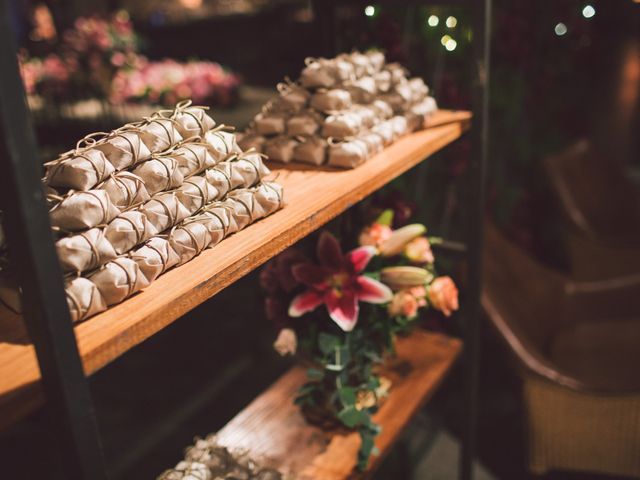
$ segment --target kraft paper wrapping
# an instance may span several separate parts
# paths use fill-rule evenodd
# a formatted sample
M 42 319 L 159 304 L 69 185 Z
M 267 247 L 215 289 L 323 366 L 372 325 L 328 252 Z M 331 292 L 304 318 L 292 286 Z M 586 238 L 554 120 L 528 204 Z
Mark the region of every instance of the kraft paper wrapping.
M 83 149 L 65 153 L 61 158 L 45 164 L 45 184 L 53 187 L 78 190 L 88 190 L 104 180 L 110 175 L 115 172 L 113 165 L 109 162 L 102 151 L 95 149 Z
M 176 192 L 164 192 L 155 195 L 147 202 L 138 209 L 145 214 L 151 224 L 155 227 L 158 232 L 162 232 L 188 217 L 190 213 L 188 209 L 179 201 Z
M 79 234 L 62 238 L 56 242 L 56 249 L 62 267 L 65 272 L 81 272 L 91 270 L 100 266 L 107 262 L 116 258 L 118 254 L 112 245 L 106 237 L 103 229 L 97 228 L 93 228 Z
M 65 290 L 72 321 L 74 323 L 97 314 L 106 310 L 107 305 L 96 285 L 89 279 L 82 277 L 77 277 L 67 282 Z
M 149 240 L 141 247 L 131 253 L 130 258 L 135 261 L 142 273 L 150 284 L 160 275 L 178 264 L 179 260 L 178 254 L 174 251 L 167 239 L 160 237 L 154 237 Z
M 146 161 L 134 168 L 133 173 L 142 179 L 149 194 L 152 195 L 159 192 L 171 190 L 179 187 L 183 182 L 184 178 L 179 167 L 178 161 L 175 157 L 159 156 Z
M 157 115 L 146 120 L 137 127 L 140 137 L 151 153 L 161 153 L 184 139 L 178 130 L 178 124 L 175 120 Z
M 127 126 L 122 129 L 112 132 L 103 139 L 97 142 L 94 148 L 103 152 L 105 156 L 117 171 L 123 170 L 149 158 L 151 153 L 146 145 L 142 140 L 138 131 L 134 127 L 127 131 Z
M 155 226 L 151 223 L 143 212 L 139 211 L 129 211 L 121 214 L 109 223 L 104 232 L 106 238 L 110 243 L 117 254 L 121 255 L 129 251 L 138 245 L 144 242 L 153 236 L 159 233 Z
M 89 190 L 85 192 L 74 192 L 61 200 L 52 207 L 50 211 L 50 218 L 52 226 L 64 231 L 77 231 L 86 230 L 101 225 L 106 225 L 121 212 L 116 206 L 114 206 L 105 190 Z
M 150 195 L 142 178 L 128 171 L 122 171 L 113 175 L 95 188 L 106 191 L 113 205 L 119 209 L 124 210 L 143 203 L 150 199 Z
M 322 112 L 329 113 L 349 108 L 353 105 L 351 94 L 345 89 L 336 88 L 334 89 L 322 89 L 313 94 L 311 98 L 311 106 L 316 109 Z
M 105 303 L 109 306 L 119 303 L 135 293 L 150 285 L 147 279 L 141 272 L 136 262 L 129 258 L 124 257 L 120 257 L 104 265 L 98 270 L 87 278 L 93 283 L 100 293 Z

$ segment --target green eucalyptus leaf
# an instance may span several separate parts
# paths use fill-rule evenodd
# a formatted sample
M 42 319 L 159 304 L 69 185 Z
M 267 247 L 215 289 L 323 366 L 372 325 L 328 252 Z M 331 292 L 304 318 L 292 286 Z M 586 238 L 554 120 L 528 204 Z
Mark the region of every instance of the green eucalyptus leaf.
M 309 368 L 306 373 L 308 378 L 314 380 L 320 380 L 324 377 L 324 373 L 320 370 L 313 368 Z
M 362 424 L 366 424 L 369 416 L 365 411 L 356 409 L 355 406 L 349 406 L 342 409 L 338 414 L 339 419 L 345 426 L 349 428 L 353 428 L 357 426 Z
M 318 345 L 320 349 L 323 354 L 327 355 L 333 352 L 340 344 L 340 340 L 337 336 L 321 332 L 318 336 Z
M 356 390 L 351 387 L 341 387 L 338 391 L 339 398 L 344 407 L 351 406 L 355 405 L 356 401 Z

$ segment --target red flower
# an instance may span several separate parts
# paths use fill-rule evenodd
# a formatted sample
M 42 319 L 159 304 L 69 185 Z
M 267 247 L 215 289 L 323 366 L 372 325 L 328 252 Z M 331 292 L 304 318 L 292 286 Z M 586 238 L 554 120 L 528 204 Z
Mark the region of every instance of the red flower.
M 376 252 L 375 247 L 363 246 L 343 255 L 339 242 L 329 232 L 323 232 L 318 242 L 317 251 L 318 265 L 310 263 L 298 264 L 293 267 L 293 275 L 297 280 L 309 287 L 307 291 L 295 297 L 290 304 L 289 313 L 290 317 L 299 317 L 306 313 L 314 310 L 322 304 L 326 305 L 329 315 L 343 331 L 351 331 L 357 323 L 359 307 L 358 301 L 381 304 L 389 302 L 393 296 L 391 290 L 385 285 L 368 277 L 359 275 L 364 269 Z

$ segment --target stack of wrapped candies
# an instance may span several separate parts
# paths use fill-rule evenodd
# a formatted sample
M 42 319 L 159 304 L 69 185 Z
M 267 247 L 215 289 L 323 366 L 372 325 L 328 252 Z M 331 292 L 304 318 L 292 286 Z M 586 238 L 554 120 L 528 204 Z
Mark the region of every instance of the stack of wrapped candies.
M 420 77 L 409 78 L 406 69 L 397 63 L 386 63 L 384 54 L 378 51 L 342 54 L 332 59 L 308 58 L 297 82 L 287 81 L 278 85 L 279 95 L 265 105 L 239 140 L 242 148 L 253 148 L 266 154 L 270 159 L 286 163 L 293 161 L 319 166 L 326 164 L 337 167 L 352 168 L 362 163 L 401 136 L 424 126 L 426 118 L 438 108 L 434 98 L 429 96 L 429 89 Z
M 196 438 L 194 444 L 186 449 L 184 460 L 179 462 L 173 469 L 166 470 L 157 480 L 235 480 L 239 479 L 252 480 L 283 480 L 283 476 L 276 470 L 262 467 L 252 459 L 245 454 L 230 451 L 217 443 L 216 436 L 212 434 L 203 439 Z
M 205 249 L 215 245 L 227 236 L 283 207 L 283 190 L 279 184 L 262 180 L 270 172 L 263 162 L 262 154 L 252 150 L 244 151 L 238 146 L 235 136 L 223 125 L 217 126 L 204 107 L 192 106 L 190 102 L 182 102 L 173 110 L 160 111 L 138 123 L 130 124 L 111 132 L 92 134 L 80 141 L 75 149 L 46 164 L 44 182 L 50 207 L 50 221 L 57 235 L 56 248 L 66 279 L 66 294 L 73 321 L 80 321 L 98 313 L 143 289 L 170 268 L 186 263 Z

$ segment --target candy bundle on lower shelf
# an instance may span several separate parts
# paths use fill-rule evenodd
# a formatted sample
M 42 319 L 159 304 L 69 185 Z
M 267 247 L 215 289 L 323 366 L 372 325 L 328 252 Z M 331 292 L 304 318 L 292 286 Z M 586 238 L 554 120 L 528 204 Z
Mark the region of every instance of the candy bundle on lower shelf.
M 142 121 L 106 134 L 95 134 L 84 138 L 75 149 L 48 163 L 43 181 L 47 189 L 51 222 L 59 237 L 55 245 L 66 277 L 66 293 L 73 321 L 79 321 L 101 312 L 144 288 L 169 269 L 183 264 L 228 236 L 283 207 L 282 186 L 263 180 L 270 170 L 264 165 L 262 155 L 254 150 L 243 151 L 226 127 L 217 125 L 202 107 L 195 107 L 186 102 L 169 111 L 161 111 Z
M 173 469 L 169 469 L 159 476 L 157 480 L 234 480 L 238 479 L 251 480 L 280 480 L 284 478 L 278 471 L 268 468 L 261 467 L 256 461 L 241 453 L 233 452 L 217 444 L 215 435 L 211 435 L 204 439 L 196 439 L 194 444 L 185 450 L 185 460 L 179 462 Z
M 333 59 L 308 59 L 299 79 L 295 82 L 288 81 L 278 85 L 279 95 L 264 106 L 238 142 L 244 148 L 254 148 L 265 153 L 270 159 L 286 163 L 295 161 L 319 166 L 325 164 L 337 167 L 352 168 L 362 163 L 398 138 L 423 126 L 427 117 L 437 109 L 435 100 L 428 95 L 429 89 L 420 77 L 409 78 L 406 70 L 399 64 L 386 62 L 383 53 L 376 51 L 363 53 L 342 54 Z

